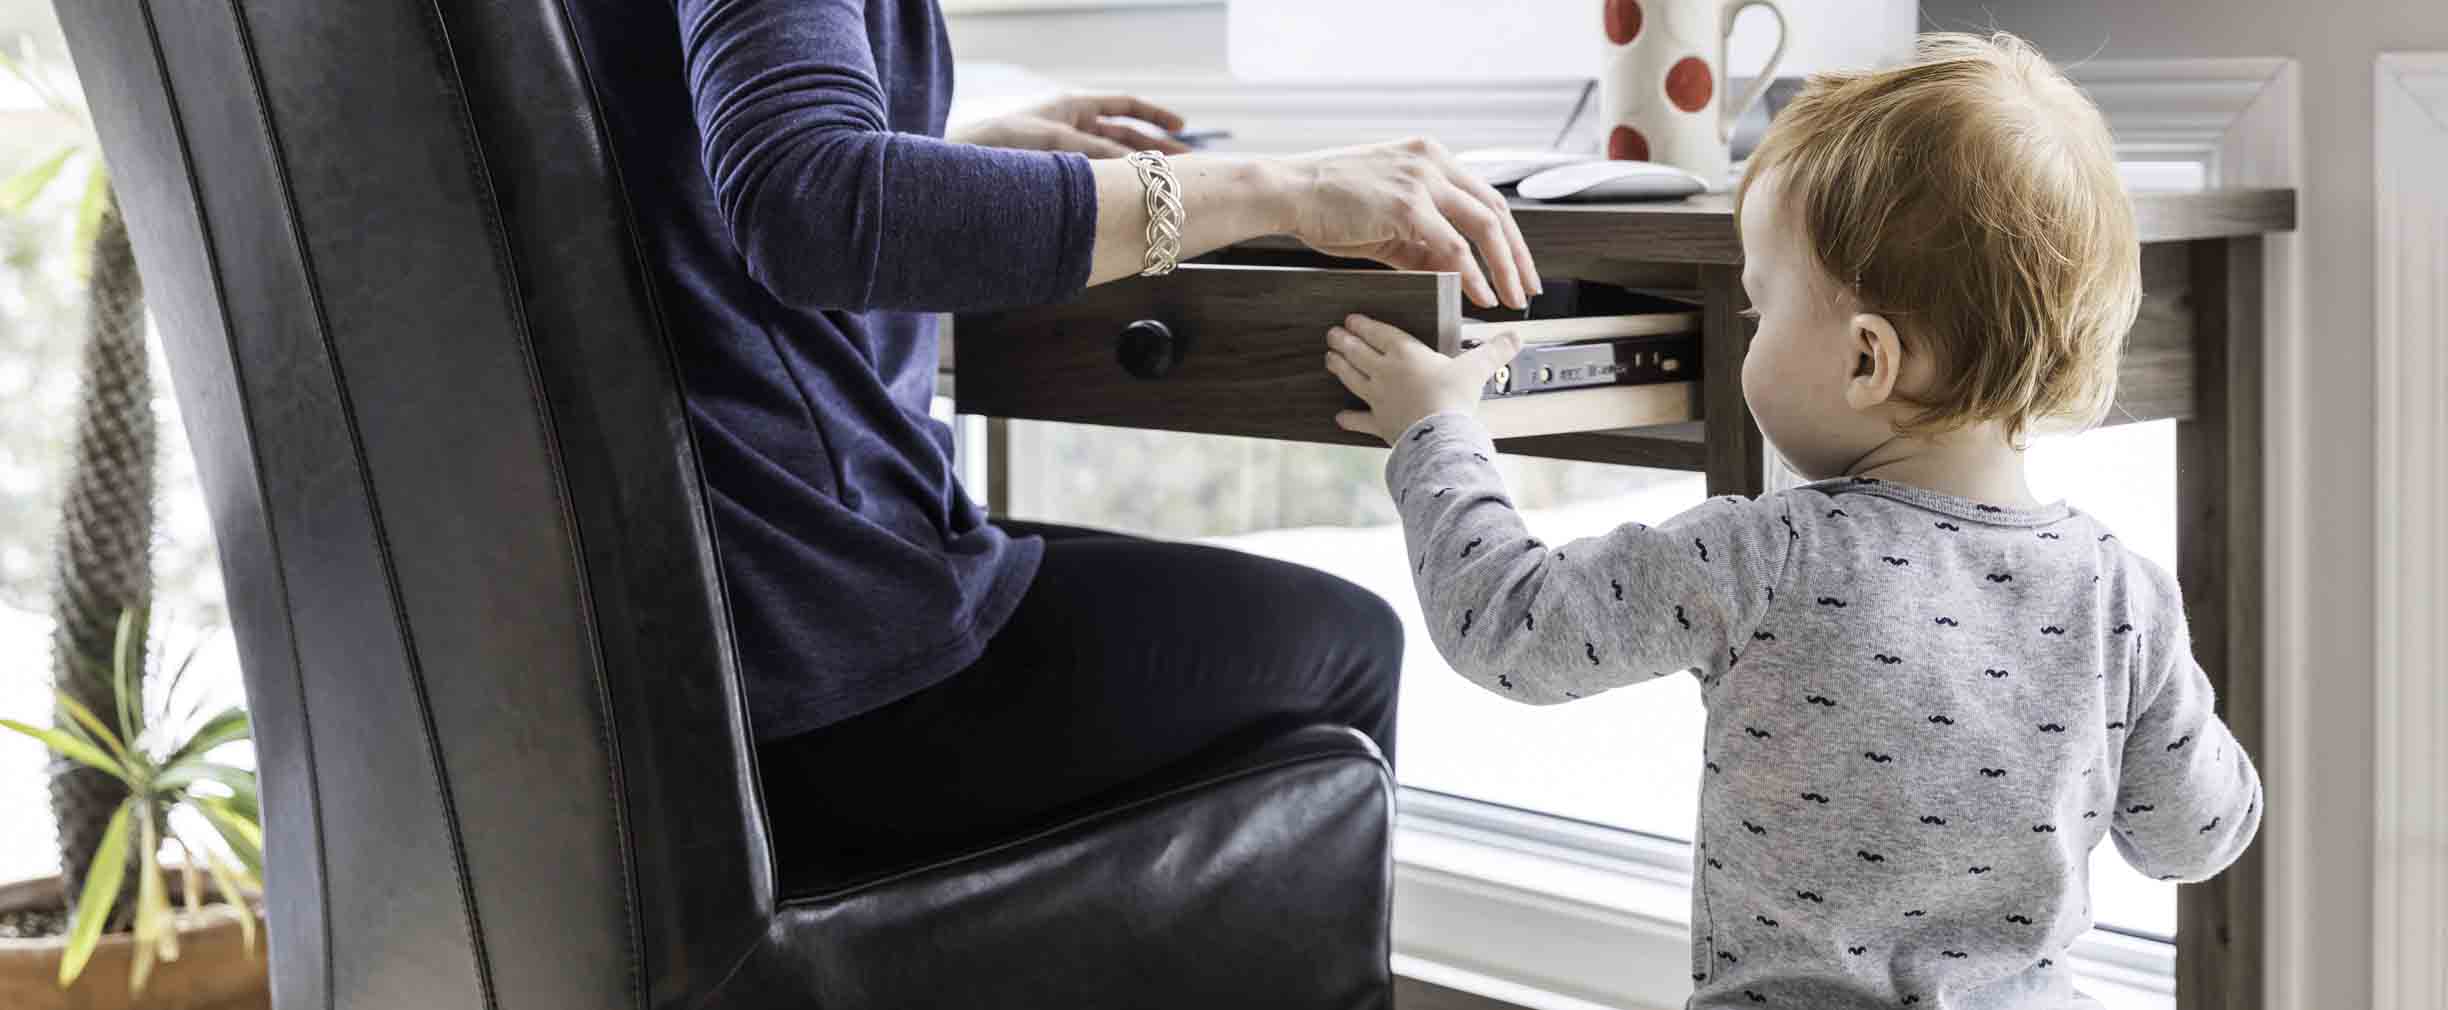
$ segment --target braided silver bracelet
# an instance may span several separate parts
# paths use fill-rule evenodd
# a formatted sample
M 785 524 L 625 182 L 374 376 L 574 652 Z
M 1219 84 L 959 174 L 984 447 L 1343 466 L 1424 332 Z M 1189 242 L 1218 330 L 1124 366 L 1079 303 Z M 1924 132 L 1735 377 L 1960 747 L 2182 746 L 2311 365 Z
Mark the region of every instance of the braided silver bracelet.
M 1141 276 L 1159 276 L 1171 273 L 1177 268 L 1181 250 L 1181 238 L 1186 217 L 1181 197 L 1180 186 L 1165 155 L 1154 150 L 1141 150 L 1128 155 L 1126 159 L 1135 169 L 1143 186 L 1148 222 L 1145 231 L 1147 247 Z

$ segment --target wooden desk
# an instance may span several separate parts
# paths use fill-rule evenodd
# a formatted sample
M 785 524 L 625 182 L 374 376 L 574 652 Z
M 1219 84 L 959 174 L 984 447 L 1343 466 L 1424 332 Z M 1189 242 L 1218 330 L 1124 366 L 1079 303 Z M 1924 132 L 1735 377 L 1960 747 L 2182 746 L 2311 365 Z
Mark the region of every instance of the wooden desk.
M 1333 426 L 1346 394 L 1322 367 L 1324 330 L 1349 312 L 1365 312 L 1449 348 L 1463 317 L 1456 275 L 1386 271 L 1320 257 L 1287 240 L 1248 242 L 1166 277 L 1103 285 L 1064 305 L 962 317 L 954 327 L 960 413 L 1350 444 L 1376 444 Z M 2262 235 L 2294 229 L 2297 202 L 2291 189 L 2136 194 L 2146 299 L 2124 354 L 2114 423 L 2166 419 L 2178 421 L 2178 565 L 2197 657 L 2210 675 L 2238 741 L 2259 754 L 2262 735 Z M 1703 311 L 1702 372 L 1694 414 L 1635 428 L 1499 440 L 1503 452 L 1706 472 L 1709 494 L 1760 494 L 1766 488 L 1765 444 L 1742 398 L 1739 376 L 1751 331 L 1740 281 L 1741 250 L 1729 199 L 1705 196 L 1677 203 L 1564 206 L 1516 203 L 1515 215 L 1544 277 L 1599 281 L 1688 300 Z M 2219 880 L 2179 891 L 2179 1007 L 2258 1007 L 2264 901 L 2258 884 L 2266 836 Z M 1117 361 L 1116 338 L 1126 325 L 1145 318 L 1164 321 L 1185 346 L 1162 379 L 1133 378 Z M 987 497 L 1001 501 L 999 469 Z

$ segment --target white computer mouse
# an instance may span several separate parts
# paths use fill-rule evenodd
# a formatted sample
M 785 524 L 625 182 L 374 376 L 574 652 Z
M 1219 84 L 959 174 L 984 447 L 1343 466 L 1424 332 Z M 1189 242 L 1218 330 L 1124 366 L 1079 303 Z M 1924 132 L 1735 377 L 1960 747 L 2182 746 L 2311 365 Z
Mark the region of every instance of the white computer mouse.
M 1545 201 L 1608 201 L 1677 199 L 1705 192 L 1709 188 L 1705 180 L 1683 169 L 1651 162 L 1610 160 L 1582 162 L 1545 169 L 1522 179 L 1515 189 L 1523 197 Z
M 1478 149 L 1457 153 L 1454 158 L 1465 170 L 1494 186 L 1511 185 L 1532 174 L 1556 166 L 1587 161 L 1591 156 L 1587 154 L 1533 149 Z

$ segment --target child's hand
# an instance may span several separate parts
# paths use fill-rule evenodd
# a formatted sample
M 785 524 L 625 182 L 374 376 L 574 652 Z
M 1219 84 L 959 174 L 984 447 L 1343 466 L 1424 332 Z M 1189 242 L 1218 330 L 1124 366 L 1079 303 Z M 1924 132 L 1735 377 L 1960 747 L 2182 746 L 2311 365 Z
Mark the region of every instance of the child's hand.
M 1350 390 L 1369 405 L 1369 411 L 1348 410 L 1337 413 L 1336 423 L 1346 430 L 1373 434 L 1390 444 L 1420 419 L 1445 411 L 1474 411 L 1489 378 L 1516 355 L 1521 345 L 1518 335 L 1509 331 L 1451 359 L 1393 326 L 1356 314 L 1328 332 L 1327 368 Z

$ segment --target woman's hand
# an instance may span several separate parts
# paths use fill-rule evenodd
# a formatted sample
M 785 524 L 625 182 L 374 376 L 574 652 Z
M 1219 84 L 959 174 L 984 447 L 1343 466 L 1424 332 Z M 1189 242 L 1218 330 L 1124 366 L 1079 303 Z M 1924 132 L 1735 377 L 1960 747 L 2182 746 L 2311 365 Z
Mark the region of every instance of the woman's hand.
M 1135 97 L 1119 95 L 1066 96 L 1019 112 L 987 119 L 966 126 L 947 138 L 957 142 L 985 146 L 1029 150 L 1078 152 L 1093 158 L 1119 158 L 1136 150 L 1151 149 L 1170 154 L 1187 153 L 1190 148 L 1166 135 L 1151 132 L 1115 117 L 1131 117 L 1173 132 L 1184 126 L 1180 115 Z
M 1327 332 L 1326 368 L 1371 409 L 1338 412 L 1336 423 L 1345 430 L 1373 434 L 1390 444 L 1420 419 L 1446 411 L 1474 412 L 1488 378 L 1517 355 L 1522 342 L 1511 330 L 1455 357 L 1447 357 L 1398 328 L 1355 313 Z
M 1329 255 L 1372 259 L 1400 269 L 1458 272 L 1467 296 L 1480 306 L 1526 307 L 1529 296 L 1542 290 L 1533 261 L 1506 201 L 1493 187 L 1462 169 L 1440 144 L 1432 140 L 1413 140 L 1324 151 L 1283 160 L 1294 180 L 1290 207 L 1291 235 Z M 1485 271 L 1470 253 L 1474 243 L 1486 265 Z

